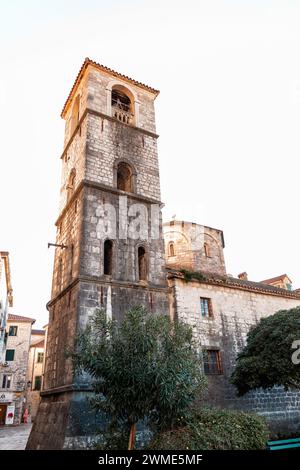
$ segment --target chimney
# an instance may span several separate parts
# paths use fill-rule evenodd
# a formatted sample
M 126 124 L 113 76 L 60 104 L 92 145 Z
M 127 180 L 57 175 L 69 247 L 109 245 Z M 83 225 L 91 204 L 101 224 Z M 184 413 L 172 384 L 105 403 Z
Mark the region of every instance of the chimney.
M 244 280 L 248 280 L 248 277 L 247 272 L 243 272 L 239 274 L 238 277 L 239 279 Z

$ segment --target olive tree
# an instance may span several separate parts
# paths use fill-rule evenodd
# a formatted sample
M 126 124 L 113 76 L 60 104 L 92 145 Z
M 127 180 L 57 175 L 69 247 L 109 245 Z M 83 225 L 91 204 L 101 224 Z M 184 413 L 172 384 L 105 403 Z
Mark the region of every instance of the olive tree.
M 182 322 L 172 322 L 167 315 L 147 313 L 143 307 L 137 306 L 128 310 L 122 322 L 107 319 L 103 311 L 97 310 L 85 328 L 77 337 L 75 352 L 72 355 L 75 367 L 90 374 L 94 393 L 91 402 L 93 408 L 104 413 L 113 426 L 125 431 L 129 440 L 128 449 L 134 448 L 136 424 L 142 420 L 157 430 L 170 428 L 187 410 L 194 399 L 205 386 L 205 380 L 201 371 L 200 357 L 193 344 L 191 328 Z

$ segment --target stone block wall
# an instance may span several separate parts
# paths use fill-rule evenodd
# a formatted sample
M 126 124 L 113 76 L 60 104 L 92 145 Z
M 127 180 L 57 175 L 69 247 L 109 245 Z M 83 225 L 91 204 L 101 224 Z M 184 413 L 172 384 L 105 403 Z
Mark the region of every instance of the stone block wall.
M 113 193 L 96 188 L 86 188 L 85 193 L 85 202 L 83 230 L 81 248 L 82 246 L 80 273 L 84 275 L 103 277 L 104 242 L 107 237 L 113 241 L 113 264 L 112 279 L 118 281 L 138 282 L 138 247 L 143 246 L 146 250 L 148 262 L 147 261 L 148 280 L 150 284 L 161 285 L 166 286 L 165 274 L 163 268 L 165 264 L 164 255 L 164 250 L 161 226 L 161 215 L 159 215 L 158 239 L 152 239 L 151 234 L 151 225 L 152 221 L 151 206 L 148 202 L 138 201 L 135 198 L 128 195 L 126 202 L 126 210 L 120 203 L 120 193 Z M 130 225 L 135 217 L 129 216 L 130 211 L 137 202 L 142 205 L 148 216 L 148 221 L 145 233 L 148 239 L 135 239 L 130 237 Z M 111 229 L 106 235 L 102 233 L 103 223 L 103 212 L 100 208 L 104 200 L 107 205 L 109 203 L 115 210 L 116 217 L 115 232 L 113 229 L 113 218 L 110 216 Z M 124 209 L 127 216 L 128 238 L 120 238 L 120 213 Z
M 155 96 L 154 94 L 129 82 L 120 78 L 113 77 L 108 73 L 91 66 L 89 68 L 87 89 L 88 93 L 87 107 L 99 113 L 111 116 L 110 108 L 111 90 L 112 86 L 116 84 L 120 84 L 129 90 L 134 97 L 136 114 L 135 119 L 135 126 L 153 133 L 156 133 L 154 103 Z
M 300 299 L 290 298 L 283 295 L 268 295 L 263 293 L 196 282 L 186 282 L 176 278 L 173 289 L 176 302 L 177 317 L 193 326 L 195 342 L 200 349 L 212 348 L 220 350 L 223 370 L 223 375 L 208 375 L 209 388 L 206 399 L 208 403 L 213 403 L 223 407 L 236 408 L 260 413 L 267 418 L 273 432 L 288 430 L 294 432 L 300 429 L 300 393 L 295 391 L 286 392 L 279 387 L 266 391 L 258 390 L 247 393 L 244 397 L 238 398 L 234 388 L 228 381 L 234 368 L 237 353 L 244 347 L 248 330 L 262 318 L 273 314 L 279 310 L 287 310 L 300 305 Z M 202 317 L 200 306 L 200 297 L 210 298 L 212 303 L 213 318 Z
M 118 121 L 105 119 L 100 116 L 89 114 L 87 124 L 88 129 L 87 140 L 85 178 L 90 181 L 97 182 L 111 187 L 116 189 L 116 175 L 117 163 L 121 161 L 129 162 L 135 172 L 136 186 L 135 194 L 142 196 L 147 197 L 155 201 L 160 202 L 160 186 L 156 137 L 139 132 L 135 128 L 120 124 Z
M 165 255 L 167 266 L 174 268 L 186 269 L 192 271 L 203 271 L 225 275 L 226 271 L 223 249 L 224 245 L 223 234 L 220 230 L 190 222 L 174 220 L 163 224 L 163 228 L 165 244 Z M 172 242 L 174 246 L 174 255 L 171 255 L 169 247 Z
M 48 328 L 44 378 L 43 389 L 46 390 L 53 388 L 73 384 L 73 371 L 71 359 L 67 357 L 66 353 L 73 348 L 76 333 L 77 323 L 77 310 L 79 285 L 77 282 L 73 287 L 66 290 L 49 304 L 49 324 Z
M 12 375 L 12 380 L 11 391 L 13 391 L 13 402 L 15 403 L 14 424 L 20 424 L 24 406 L 24 400 L 27 390 L 27 374 L 29 351 L 32 322 L 28 321 L 21 322 L 16 320 L 9 320 L 7 326 L 7 331 L 9 330 L 9 326 L 17 326 L 17 336 L 8 336 L 6 348 L 15 350 L 14 361 L 7 361 L 7 367 L 0 368 L 0 372 Z

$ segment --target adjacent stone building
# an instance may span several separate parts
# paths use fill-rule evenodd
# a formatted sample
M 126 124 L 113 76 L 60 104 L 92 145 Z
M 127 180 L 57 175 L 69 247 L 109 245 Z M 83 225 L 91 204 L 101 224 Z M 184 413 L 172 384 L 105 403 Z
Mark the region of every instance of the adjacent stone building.
M 42 389 L 43 382 L 45 350 L 46 328 L 45 326 L 44 329 L 39 330 L 33 329 L 31 333 L 31 340 L 29 352 L 27 374 L 27 401 L 28 413 L 32 421 L 34 421 L 40 401 L 40 393 Z
M 16 425 L 21 423 L 24 411 L 27 406 L 26 400 L 27 394 L 27 372 L 31 332 L 32 325 L 35 321 L 34 319 L 13 314 L 9 314 L 6 328 L 7 338 L 5 357 L 0 369 L 0 424 L 12 424 Z
M 246 273 L 240 274 L 237 278 L 227 275 L 223 256 L 224 240 L 223 233 L 218 230 L 181 221 L 172 221 L 164 225 L 168 284 L 172 292 L 171 314 L 174 319 L 181 319 L 192 326 L 196 343 L 202 351 L 204 371 L 208 378 L 209 388 L 206 400 L 210 403 L 223 407 L 235 408 L 258 412 L 266 417 L 272 430 L 281 432 L 300 431 L 300 393 L 295 391 L 286 392 L 280 387 L 266 391 L 258 390 L 247 394 L 242 398 L 237 398 L 234 387 L 230 384 L 229 379 L 234 367 L 237 353 L 244 347 L 248 330 L 262 318 L 273 314 L 277 311 L 300 306 L 300 291 L 291 291 L 291 280 L 285 275 L 260 282 L 248 281 Z
M 6 338 L 6 327 L 9 308 L 13 306 L 13 293 L 11 283 L 11 279 L 9 257 L 9 252 L 0 251 L 0 365 L 4 361 Z

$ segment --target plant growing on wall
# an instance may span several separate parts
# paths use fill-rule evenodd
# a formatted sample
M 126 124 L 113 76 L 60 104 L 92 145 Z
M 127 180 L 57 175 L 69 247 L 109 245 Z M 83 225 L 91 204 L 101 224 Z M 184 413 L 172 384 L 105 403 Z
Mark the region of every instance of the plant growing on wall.
M 76 368 L 89 373 L 93 378 L 94 396 L 91 401 L 93 407 L 107 416 L 110 423 L 127 434 L 130 449 L 134 448 L 136 425 L 141 420 L 156 430 L 170 427 L 184 414 L 195 397 L 206 385 L 201 370 L 200 358 L 193 345 L 191 328 L 180 322 L 173 323 L 167 315 L 148 314 L 143 307 L 137 306 L 127 312 L 122 322 L 118 323 L 107 319 L 103 311 L 97 310 L 86 327 L 77 337 L 76 349 L 72 356 Z
M 286 388 L 300 388 L 300 351 L 296 351 L 300 346 L 300 307 L 294 308 L 295 309 L 280 311 L 271 316 L 261 319 L 257 325 L 250 330 L 247 336 L 247 343 L 245 347 L 238 356 L 235 369 L 231 377 L 231 382 L 236 386 L 239 396 L 243 395 L 250 390 L 258 388 L 270 388 L 276 385 L 281 385 Z

